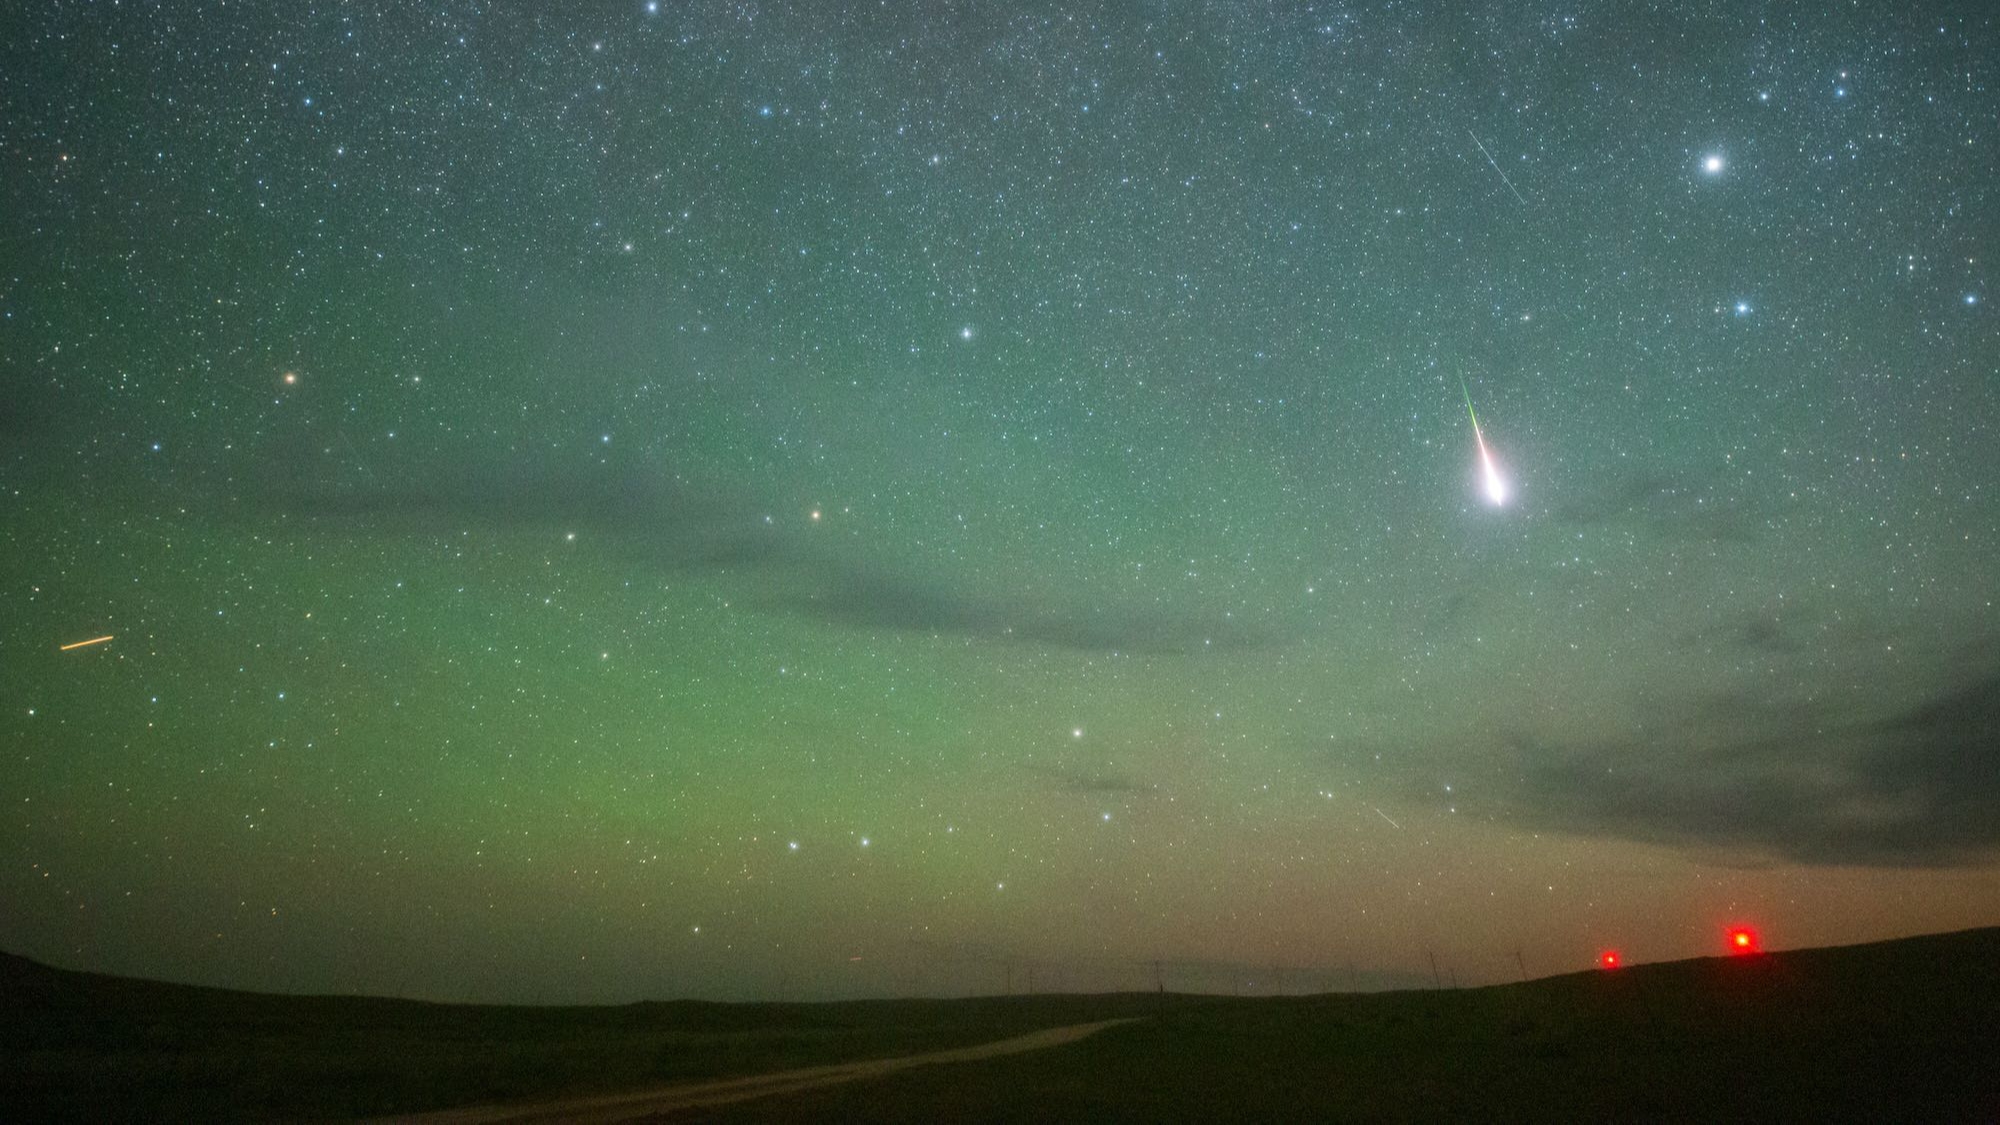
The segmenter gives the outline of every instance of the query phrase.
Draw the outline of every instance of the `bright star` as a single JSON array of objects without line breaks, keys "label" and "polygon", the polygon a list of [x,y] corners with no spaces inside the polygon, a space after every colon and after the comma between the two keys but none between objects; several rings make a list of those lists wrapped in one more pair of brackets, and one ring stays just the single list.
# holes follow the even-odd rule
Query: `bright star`
[{"label": "bright star", "polygon": [[1718,154],[1710,154],[1704,158],[1702,166],[1704,171],[1712,176],[1721,173],[1725,166],[1724,158]]},{"label": "bright star", "polygon": [[961,328],[959,334],[961,339],[970,341],[974,336],[975,332],[973,326],[967,325]]}]

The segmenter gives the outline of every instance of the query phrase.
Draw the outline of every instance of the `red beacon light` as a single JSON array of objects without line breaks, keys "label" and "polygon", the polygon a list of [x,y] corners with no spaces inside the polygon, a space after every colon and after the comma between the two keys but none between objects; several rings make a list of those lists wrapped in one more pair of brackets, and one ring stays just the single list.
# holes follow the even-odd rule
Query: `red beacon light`
[{"label": "red beacon light", "polygon": [[1727,941],[1729,951],[1735,955],[1753,954],[1760,951],[1760,944],[1756,932],[1746,927],[1735,927],[1728,930]]},{"label": "red beacon light", "polygon": [[1606,950],[1600,954],[1598,959],[1600,967],[1607,970],[1620,968],[1622,964],[1621,954],[1615,950]]}]

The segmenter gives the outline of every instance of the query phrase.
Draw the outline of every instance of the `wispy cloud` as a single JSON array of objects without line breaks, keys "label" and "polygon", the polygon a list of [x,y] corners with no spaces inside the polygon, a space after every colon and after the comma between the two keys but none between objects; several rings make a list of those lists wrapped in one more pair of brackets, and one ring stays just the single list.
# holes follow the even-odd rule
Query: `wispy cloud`
[{"label": "wispy cloud", "polygon": [[764,522],[747,500],[719,490],[692,489],[656,475],[608,469],[555,473],[492,467],[414,473],[384,466],[336,485],[317,479],[269,482],[250,496],[257,508],[328,525],[389,532],[475,530],[579,535],[667,569],[698,569],[780,561],[798,554],[795,542]]},{"label": "wispy cloud", "polygon": [[[1512,741],[1517,779],[1502,787],[1501,800],[1525,819],[1553,828],[1707,849],[1748,848],[1809,864],[1932,867],[1987,862],[2000,848],[2000,671],[1990,673],[1887,718],[1842,721],[1828,709],[1798,716],[1792,731],[1743,738],[1697,736],[1569,748],[1517,735]],[[1714,730],[1713,714],[1700,726]]]},{"label": "wispy cloud", "polygon": [[564,474],[489,467],[476,472],[352,474],[337,486],[318,479],[271,482],[252,495],[258,508],[327,524],[386,531],[482,529],[490,531],[588,535],[590,542],[654,566],[677,571],[743,571],[755,567],[785,567],[784,577],[751,604],[837,626],[975,636],[1084,651],[1155,655],[1229,651],[1263,647],[1288,639],[1278,628],[1220,613],[1049,594],[1010,596],[943,580],[912,578],[876,545],[866,552],[828,548],[806,534],[769,523],[755,498],[723,488],[696,488],[656,475],[596,467]]},{"label": "wispy cloud", "polygon": [[1115,769],[1082,767],[1037,767],[1033,771],[1046,777],[1060,790],[1079,795],[1134,795],[1154,792],[1157,788]]},{"label": "wispy cloud", "polygon": [[859,628],[947,633],[1008,639],[1078,650],[1158,655],[1261,648],[1285,639],[1277,630],[1228,615],[1088,602],[1080,596],[1072,602],[1026,597],[1005,598],[902,577],[882,571],[851,570],[831,577],[812,591],[786,599],[785,606],[799,614]]},{"label": "wispy cloud", "polygon": [[1593,525],[1622,520],[1641,522],[1670,538],[1745,544],[1757,541],[1759,534],[1755,521],[1744,505],[1701,478],[1671,475],[1663,472],[1643,471],[1607,478],[1600,486],[1570,495],[1553,512],[1558,519],[1572,524]]}]

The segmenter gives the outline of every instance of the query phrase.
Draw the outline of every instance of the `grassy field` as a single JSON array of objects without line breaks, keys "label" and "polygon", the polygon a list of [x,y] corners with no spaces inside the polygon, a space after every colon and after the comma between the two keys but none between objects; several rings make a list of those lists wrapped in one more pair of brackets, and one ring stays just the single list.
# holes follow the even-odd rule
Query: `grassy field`
[{"label": "grassy field", "polygon": [[69,972],[0,954],[0,1102],[11,1119],[239,1119],[364,1116],[486,1102],[600,1092],[976,1044],[1040,1029],[1154,1009],[1157,997],[1057,996],[935,1001],[865,1001],[816,1004],[729,1004],[683,1001],[604,1007],[520,1007],[437,1004],[375,998],[274,996]]},{"label": "grassy field", "polygon": [[539,1008],[439,1005],[376,999],[266,996],[71,973],[11,957],[0,961],[0,1102],[14,1119],[342,1117],[623,1089],[988,1042],[1038,1028],[1137,1014],[1148,1018],[1054,1051],[910,1071],[885,1079],[726,1108],[696,1120],[1228,1120],[1292,1118],[1665,1119],[1763,1116],[1784,1119],[1991,1120],[2000,1115],[2000,930],[1988,929],[1869,945],[1643,966],[1460,991],[1249,999],[1144,995],[740,1005],[676,1002],[605,1008]]},{"label": "grassy field", "polygon": [[1062,1051],[909,1072],[876,1083],[833,1088],[783,1100],[741,1105],[690,1120],[1082,1121],[1269,1120],[1716,1120],[1993,1121],[2000,1118],[2000,930],[1988,929],[1860,946],[1629,967],[1482,989],[1216,1001],[1110,1030]]}]

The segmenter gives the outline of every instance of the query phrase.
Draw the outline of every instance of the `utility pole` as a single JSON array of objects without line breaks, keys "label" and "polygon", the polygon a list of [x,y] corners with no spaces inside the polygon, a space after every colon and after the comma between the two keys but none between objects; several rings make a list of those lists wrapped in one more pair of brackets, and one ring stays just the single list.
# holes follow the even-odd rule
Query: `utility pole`
[{"label": "utility pole", "polygon": [[1443,986],[1435,953],[1427,949],[1426,951],[1433,971],[1435,989],[1441,990]]},{"label": "utility pole", "polygon": [[1518,948],[1514,951],[1523,982],[1526,982],[1529,978],[1522,955],[1522,951]]}]

